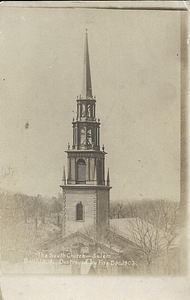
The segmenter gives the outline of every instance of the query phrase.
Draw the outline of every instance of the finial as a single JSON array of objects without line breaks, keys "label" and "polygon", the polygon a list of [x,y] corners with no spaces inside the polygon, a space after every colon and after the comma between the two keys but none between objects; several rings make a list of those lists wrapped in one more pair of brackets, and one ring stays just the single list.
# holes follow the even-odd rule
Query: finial
[{"label": "finial", "polygon": [[104,145],[104,143],[102,148],[103,152],[105,148]]},{"label": "finial", "polygon": [[73,121],[74,123],[75,119],[73,116]]},{"label": "finial", "polygon": [[86,27],[86,34],[88,34],[88,29]]},{"label": "finial", "polygon": [[70,144],[68,142],[68,150],[70,150]]}]

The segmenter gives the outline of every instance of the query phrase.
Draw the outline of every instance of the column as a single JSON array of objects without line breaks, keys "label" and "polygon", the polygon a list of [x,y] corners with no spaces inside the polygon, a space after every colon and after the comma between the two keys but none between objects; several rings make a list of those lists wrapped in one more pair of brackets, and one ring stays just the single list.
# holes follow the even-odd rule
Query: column
[{"label": "column", "polygon": [[86,163],[86,181],[89,181],[89,158],[87,158]]},{"label": "column", "polygon": [[70,173],[71,169],[71,162],[70,157],[67,157],[67,162],[68,170],[67,175],[68,173],[68,180],[67,178],[68,183],[67,181],[68,185],[70,182],[71,171]]}]

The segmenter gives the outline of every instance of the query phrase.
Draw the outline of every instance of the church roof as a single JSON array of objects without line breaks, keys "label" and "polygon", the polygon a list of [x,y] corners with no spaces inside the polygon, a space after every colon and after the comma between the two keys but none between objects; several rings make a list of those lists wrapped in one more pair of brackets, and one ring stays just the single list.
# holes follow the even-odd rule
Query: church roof
[{"label": "church roof", "polygon": [[119,219],[110,219],[110,231],[115,237],[112,244],[111,249],[108,240],[97,241],[92,237],[80,231],[71,234],[64,237],[58,237],[50,240],[40,245],[39,250],[48,250],[58,246],[58,248],[66,247],[67,248],[74,247],[80,244],[80,246],[97,245],[102,251],[107,253],[111,251],[113,253],[120,253],[125,249],[121,247],[120,240],[125,241],[124,245],[130,245],[140,247],[144,246],[142,244],[143,242],[149,248],[150,244],[163,250],[169,245],[169,248],[172,249],[178,247],[179,242],[177,236],[173,236],[162,230],[155,227],[151,224],[139,218],[123,218]]},{"label": "church roof", "polygon": [[[47,241],[39,246],[39,250],[48,250],[57,245],[64,245],[70,247],[70,246],[83,245],[91,245],[95,244],[104,251],[106,252],[110,252],[110,247],[104,243],[98,241],[88,235],[87,235],[80,231],[78,231],[76,232],[64,237],[61,237],[61,236]],[[112,249],[111,249],[113,253],[118,253],[119,251],[120,250],[116,248],[118,247],[112,247]]]},{"label": "church roof", "polygon": [[84,67],[83,79],[82,92],[81,94],[82,98],[87,99],[92,99],[92,87],[91,80],[90,63],[89,55],[88,42],[88,34],[86,30],[85,46],[84,59],[83,67]]}]

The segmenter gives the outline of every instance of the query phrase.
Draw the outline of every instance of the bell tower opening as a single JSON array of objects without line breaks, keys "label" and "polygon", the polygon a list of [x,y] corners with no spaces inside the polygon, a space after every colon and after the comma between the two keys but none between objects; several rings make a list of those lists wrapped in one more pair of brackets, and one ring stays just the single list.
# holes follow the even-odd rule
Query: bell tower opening
[{"label": "bell tower opening", "polygon": [[86,138],[85,133],[85,129],[86,128],[82,127],[80,129],[80,145],[86,145]]},{"label": "bell tower opening", "polygon": [[86,182],[86,165],[84,160],[83,159],[79,159],[77,163],[77,184],[85,184]]}]

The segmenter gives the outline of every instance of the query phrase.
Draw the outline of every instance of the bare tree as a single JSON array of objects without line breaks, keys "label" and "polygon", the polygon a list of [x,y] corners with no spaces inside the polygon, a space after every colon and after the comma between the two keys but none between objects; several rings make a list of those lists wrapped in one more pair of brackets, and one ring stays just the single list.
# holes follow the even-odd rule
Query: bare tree
[{"label": "bare tree", "polygon": [[173,249],[177,249],[175,244],[172,246],[177,237],[178,233],[171,231],[172,226],[166,230],[164,230],[158,226],[154,226],[151,224],[141,219],[137,218],[132,218],[134,219],[129,219],[130,225],[130,229],[133,236],[135,242],[137,246],[134,249],[135,254],[140,261],[146,265],[146,272],[148,273],[155,272],[159,272],[168,273],[171,264],[175,263],[171,261],[171,257],[173,253]]},{"label": "bare tree", "polygon": [[124,218],[126,217],[128,212],[126,206],[123,201],[113,201],[112,203],[111,201],[110,210],[110,218]]},{"label": "bare tree", "polygon": [[[171,266],[176,262],[179,250],[177,246],[178,233],[179,229],[179,203],[160,199],[155,200],[145,199],[141,201],[132,201],[124,203],[125,202],[120,203],[116,202],[112,204],[112,212],[113,218],[119,218],[125,216],[122,223],[124,227],[116,230],[116,234],[129,238],[133,243],[133,253],[135,253],[136,259],[139,263],[139,266],[147,266],[145,271],[149,273],[157,268],[159,272],[163,271],[166,275],[171,272]],[[129,255],[131,255],[131,250],[126,241],[126,247],[124,251]],[[177,264],[172,272],[176,272],[177,268]],[[118,211],[119,215],[117,216]]]}]

